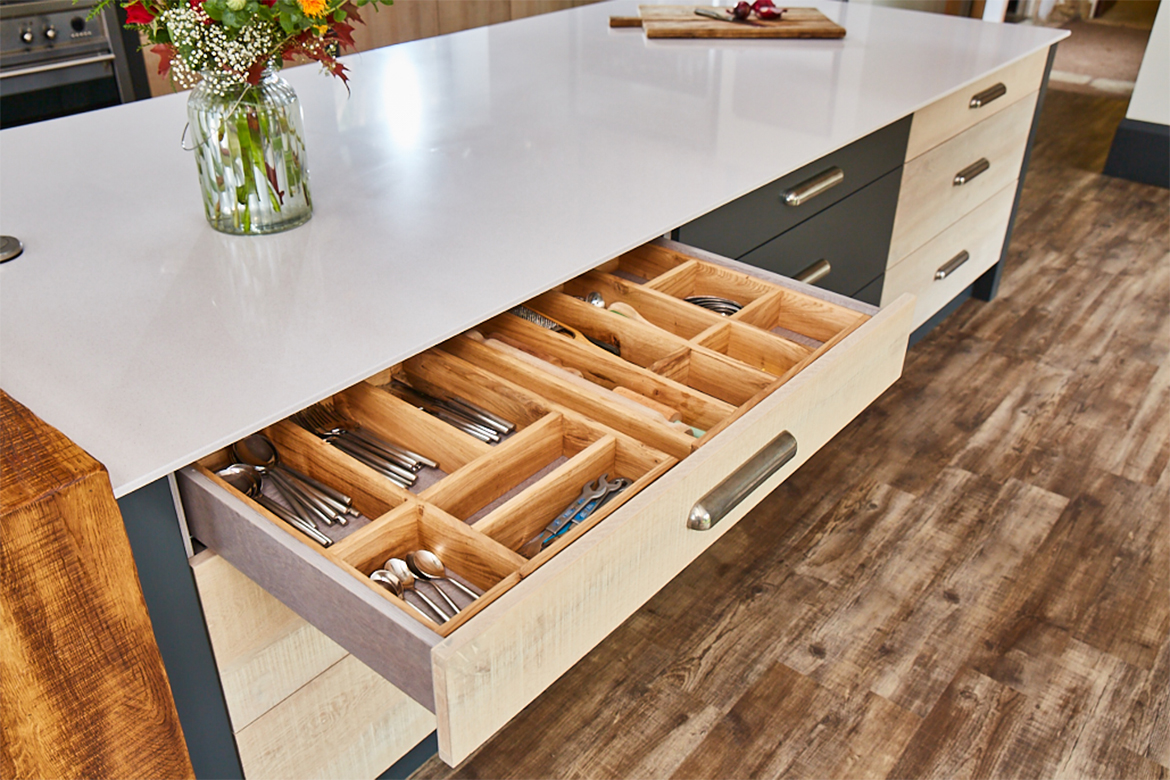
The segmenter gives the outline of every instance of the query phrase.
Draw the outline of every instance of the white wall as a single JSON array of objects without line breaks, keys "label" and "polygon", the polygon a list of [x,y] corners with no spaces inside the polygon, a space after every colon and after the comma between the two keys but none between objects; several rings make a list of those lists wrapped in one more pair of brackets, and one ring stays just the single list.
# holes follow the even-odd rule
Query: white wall
[{"label": "white wall", "polygon": [[1127,112],[1128,119],[1170,126],[1170,13],[1167,9],[1170,0],[1163,0],[1158,10]]}]

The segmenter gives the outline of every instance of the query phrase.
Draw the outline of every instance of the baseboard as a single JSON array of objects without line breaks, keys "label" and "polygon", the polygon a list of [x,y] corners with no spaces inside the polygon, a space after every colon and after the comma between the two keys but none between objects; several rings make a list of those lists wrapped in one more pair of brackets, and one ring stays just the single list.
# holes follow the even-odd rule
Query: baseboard
[{"label": "baseboard", "polygon": [[1113,141],[1104,171],[1105,175],[1170,189],[1170,126],[1130,119],[1122,120]]}]

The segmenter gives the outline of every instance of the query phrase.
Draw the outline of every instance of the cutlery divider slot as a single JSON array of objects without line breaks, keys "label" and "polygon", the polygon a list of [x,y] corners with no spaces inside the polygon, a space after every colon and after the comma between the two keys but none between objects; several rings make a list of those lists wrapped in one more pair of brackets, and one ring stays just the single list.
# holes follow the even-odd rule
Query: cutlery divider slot
[{"label": "cutlery divider slot", "polygon": [[670,332],[611,311],[600,308],[559,292],[550,292],[533,299],[527,304],[530,308],[586,335],[608,343],[615,343],[620,347],[621,359],[642,367],[647,367],[686,343],[684,339]]},{"label": "cutlery divider slot", "polygon": [[639,315],[652,325],[685,340],[692,338],[725,318],[714,312],[688,303],[666,293],[631,282],[610,274],[591,271],[562,284],[562,292],[572,296],[583,297],[594,291],[599,292],[609,306],[620,301],[633,307]]},{"label": "cutlery divider slot", "polygon": [[501,445],[529,426],[540,422],[549,412],[549,404],[531,392],[520,392],[500,378],[466,362],[457,359],[438,349],[431,349],[412,358],[402,364],[401,372],[412,386],[438,397],[457,396],[515,424],[517,430],[512,434],[502,437]]},{"label": "cutlery divider slot", "polygon": [[596,270],[620,276],[633,280],[640,279],[645,283],[665,274],[682,264],[690,261],[690,258],[663,247],[647,244],[627,252],[600,266]]},{"label": "cutlery divider slot", "polygon": [[519,487],[526,484],[550,465],[568,457],[572,443],[565,441],[563,417],[560,413],[551,413],[535,424],[516,434],[489,454],[468,464],[442,483],[423,494],[421,498],[463,522],[471,523],[503,497],[519,492]]},{"label": "cutlery divider slot", "polygon": [[786,371],[806,358],[813,350],[807,347],[739,322],[728,320],[700,335],[693,343],[775,377],[783,375]]},{"label": "cutlery divider slot", "polygon": [[550,331],[514,315],[506,314],[489,320],[482,329],[487,336],[496,331],[561,361],[565,366],[581,372],[587,380],[609,390],[622,387],[680,412],[685,423],[705,430],[735,410],[732,406],[628,362],[592,344]]},{"label": "cutlery divider slot", "polygon": [[697,260],[689,260],[670,271],[648,282],[644,287],[648,290],[656,290],[680,299],[695,295],[716,296],[729,299],[744,307],[775,290],[775,286],[731,269]]},{"label": "cutlery divider slot", "polygon": [[738,407],[775,381],[775,376],[703,346],[692,346],[688,345],[650,366],[649,370],[691,387],[700,392]]},{"label": "cutlery divider slot", "polygon": [[798,334],[822,343],[828,341],[844,330],[853,326],[860,321],[869,320],[868,316],[820,298],[777,286],[772,293],[733,315],[731,319],[754,327],[763,332],[770,332],[778,328]]},{"label": "cutlery divider slot", "polygon": [[[347,539],[336,551],[335,557],[351,574],[367,583],[371,588],[440,635],[446,636],[520,580],[519,570],[527,560],[437,508],[424,502],[412,501]],[[430,611],[418,598],[407,593],[405,599],[411,606],[403,606],[402,599],[368,578],[372,572],[383,567],[390,556],[405,559],[406,554],[421,549],[431,550],[440,557],[449,573],[482,595],[472,603],[465,595],[455,596],[455,589],[443,589],[462,609],[453,619],[445,623],[429,618]],[[427,585],[415,583],[438,604],[444,606]],[[410,607],[417,607],[421,614]]]},{"label": "cutlery divider slot", "polygon": [[579,377],[561,374],[540,368],[464,334],[445,342],[435,353],[452,362],[469,366],[481,375],[495,378],[488,381],[501,383],[518,395],[534,393],[559,408],[576,412],[616,430],[623,431],[657,450],[679,459],[686,457],[698,443],[690,433],[668,423],[660,414]]}]

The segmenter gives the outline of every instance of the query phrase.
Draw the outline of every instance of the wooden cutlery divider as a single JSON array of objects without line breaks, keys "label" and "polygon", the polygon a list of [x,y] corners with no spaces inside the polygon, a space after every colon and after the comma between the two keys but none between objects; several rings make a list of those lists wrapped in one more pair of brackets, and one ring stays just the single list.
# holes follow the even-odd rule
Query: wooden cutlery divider
[{"label": "wooden cutlery divider", "polygon": [[[526,308],[569,329],[560,333],[508,312],[329,398],[321,404],[366,432],[437,461],[438,467],[407,490],[293,421],[280,422],[262,431],[278,448],[282,462],[350,496],[363,517],[327,532],[335,544],[322,547],[214,474],[234,460],[229,448],[206,457],[197,466],[221,487],[439,635],[447,636],[498,596],[546,562],[814,360],[869,317],[819,297],[655,244],[626,254],[525,303]],[[450,575],[482,595],[458,599],[459,614],[442,624],[415,608],[417,596],[399,597],[368,578],[388,560],[425,548],[440,555]],[[457,397],[515,424],[515,430],[491,445],[399,398],[400,382],[435,398]],[[629,480],[628,486],[542,548],[525,545],[601,478]],[[729,317],[682,300],[692,294],[730,298],[743,306]],[[598,292],[609,310],[582,300]],[[419,588],[434,597],[431,582]]]}]

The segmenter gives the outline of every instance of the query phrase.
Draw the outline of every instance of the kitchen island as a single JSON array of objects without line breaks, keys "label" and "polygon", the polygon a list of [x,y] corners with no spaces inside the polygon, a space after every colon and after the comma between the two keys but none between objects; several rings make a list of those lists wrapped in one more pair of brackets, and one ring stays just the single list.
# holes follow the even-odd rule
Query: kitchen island
[{"label": "kitchen island", "polygon": [[633,12],[633,3],[604,4],[364,53],[349,60],[352,90],[307,68],[287,72],[304,105],[316,213],[308,225],[278,236],[244,239],[215,234],[203,222],[192,164],[179,145],[186,98],[173,96],[0,133],[0,229],[25,241],[25,255],[0,267],[0,385],[107,466],[116,496],[129,500],[185,465],[385,369],[550,288],[705,215],[1052,46],[1063,33],[827,2],[817,6],[849,31],[844,41],[645,41],[637,31],[607,29],[606,16]]}]

